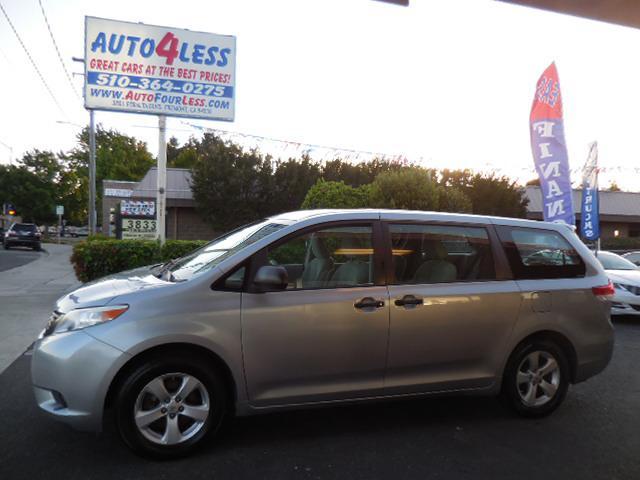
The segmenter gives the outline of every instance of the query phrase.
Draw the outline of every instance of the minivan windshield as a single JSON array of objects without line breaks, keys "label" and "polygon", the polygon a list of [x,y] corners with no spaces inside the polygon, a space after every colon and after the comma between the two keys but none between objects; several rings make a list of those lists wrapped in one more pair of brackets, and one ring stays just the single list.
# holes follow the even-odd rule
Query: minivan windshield
[{"label": "minivan windshield", "polygon": [[248,246],[273,233],[287,226],[265,220],[259,222],[243,226],[220,237],[192,253],[164,265],[159,274],[172,281],[178,282],[187,280],[198,274],[208,271],[227,258]]},{"label": "minivan windshield", "polygon": [[628,260],[616,254],[611,253],[607,252],[598,252],[597,258],[600,262],[605,270],[638,270],[637,266]]}]

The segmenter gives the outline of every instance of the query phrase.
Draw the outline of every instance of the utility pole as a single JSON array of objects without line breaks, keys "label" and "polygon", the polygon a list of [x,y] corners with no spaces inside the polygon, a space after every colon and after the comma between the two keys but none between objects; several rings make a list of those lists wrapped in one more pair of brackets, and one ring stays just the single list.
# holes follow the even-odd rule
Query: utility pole
[{"label": "utility pole", "polygon": [[167,159],[166,136],[166,115],[158,115],[159,137],[159,142],[157,166],[157,190],[156,205],[157,219],[156,228],[157,238],[162,246],[165,242],[165,223],[166,201],[166,165]]},{"label": "utility pole", "polygon": [[10,154],[9,159],[9,165],[12,165],[13,154],[13,150],[12,146],[9,145],[1,141],[0,140],[0,145],[2,145],[8,149]]},{"label": "utility pole", "polygon": [[[88,217],[89,234],[92,235],[96,233],[96,225],[97,221],[96,208],[96,150],[95,127],[95,114],[93,109],[89,109],[90,122],[89,131],[89,144],[90,148],[89,167],[89,194]],[[85,59],[81,57],[72,57],[72,61],[85,64]]]}]

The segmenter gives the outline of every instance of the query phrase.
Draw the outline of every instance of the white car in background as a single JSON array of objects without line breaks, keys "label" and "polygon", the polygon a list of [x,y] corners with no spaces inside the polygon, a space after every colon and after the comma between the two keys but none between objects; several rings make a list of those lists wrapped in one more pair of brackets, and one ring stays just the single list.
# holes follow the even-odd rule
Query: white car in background
[{"label": "white car in background", "polygon": [[640,251],[633,251],[622,255],[622,257],[630,261],[636,265],[640,266]]},{"label": "white car in background", "polygon": [[612,300],[611,315],[640,315],[640,268],[630,261],[614,253],[600,250],[597,254],[597,258],[601,263],[610,279],[614,283],[615,294]]}]

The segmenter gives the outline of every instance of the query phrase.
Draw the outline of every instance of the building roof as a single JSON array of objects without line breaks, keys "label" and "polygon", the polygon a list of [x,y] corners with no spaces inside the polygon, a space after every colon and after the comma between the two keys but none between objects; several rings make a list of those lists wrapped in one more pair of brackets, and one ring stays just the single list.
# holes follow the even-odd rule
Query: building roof
[{"label": "building roof", "polygon": [[[600,214],[603,215],[636,217],[640,216],[640,193],[626,192],[599,191],[600,210]],[[529,204],[527,208],[529,213],[542,214],[542,195],[539,187],[535,186],[526,186],[526,195],[529,200]],[[572,193],[574,209],[576,213],[581,213],[581,199],[582,191],[574,189]]]},{"label": "building roof", "polygon": [[[191,173],[189,169],[173,168],[167,168],[167,187],[166,196],[167,200],[177,199],[192,200],[193,198],[191,187]],[[152,167],[145,175],[143,179],[134,187],[132,196],[138,198],[155,198],[157,190],[157,167]]]},{"label": "building roof", "polygon": [[636,0],[523,0],[499,0],[504,2],[548,10],[560,13],[578,16],[596,20],[619,24],[636,28],[640,28],[640,6]]}]

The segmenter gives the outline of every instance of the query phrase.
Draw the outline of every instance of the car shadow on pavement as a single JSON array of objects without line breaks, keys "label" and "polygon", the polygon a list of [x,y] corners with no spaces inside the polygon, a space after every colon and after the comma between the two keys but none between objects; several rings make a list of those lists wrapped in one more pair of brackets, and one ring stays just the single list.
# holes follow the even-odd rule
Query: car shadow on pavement
[{"label": "car shadow on pavement", "polygon": [[612,322],[615,328],[615,324],[632,325],[636,325],[640,328],[640,315],[637,316],[633,315],[617,315],[612,317]]},{"label": "car shadow on pavement", "polygon": [[[213,453],[223,456],[239,449],[261,449],[286,448],[304,442],[321,442],[346,436],[354,438],[380,434],[411,434],[411,430],[428,431],[436,426],[452,431],[463,431],[462,424],[479,423],[494,423],[499,420],[531,421],[517,417],[501,404],[498,398],[470,396],[423,396],[413,398],[327,406],[233,418],[228,419],[216,438],[197,450],[190,458],[209,456]],[[51,421],[50,428],[62,428],[68,436],[87,437],[88,442],[97,442],[112,453],[114,448],[126,450],[120,440],[113,421],[113,415],[110,411],[106,417],[104,431],[99,436],[75,431],[65,425],[59,425]],[[95,444],[96,450],[103,450]]]},{"label": "car shadow on pavement", "polygon": [[439,396],[392,400],[363,404],[342,405],[237,418],[231,421],[219,448],[230,448],[253,446],[282,441],[299,441],[344,435],[357,436],[383,431],[390,434],[396,431],[408,432],[413,429],[424,429],[436,426],[451,425],[479,421],[493,421],[497,419],[516,418],[500,404],[497,398],[485,397],[453,397]]}]

